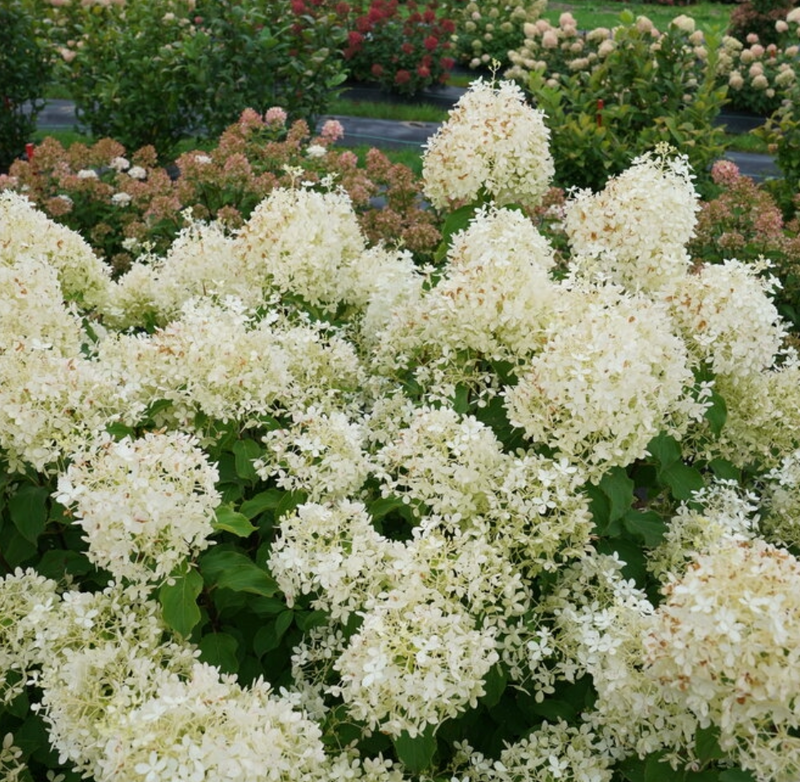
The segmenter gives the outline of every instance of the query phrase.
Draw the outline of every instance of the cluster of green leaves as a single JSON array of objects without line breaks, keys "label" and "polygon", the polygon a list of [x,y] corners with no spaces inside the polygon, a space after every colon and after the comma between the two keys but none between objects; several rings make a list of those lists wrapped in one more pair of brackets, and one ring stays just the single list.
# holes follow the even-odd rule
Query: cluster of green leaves
[{"label": "cluster of green leaves", "polygon": [[183,0],[140,0],[135,3],[52,9],[55,35],[64,57],[60,75],[76,105],[78,117],[96,137],[111,136],[131,149],[151,144],[165,157],[187,135],[219,133],[247,107],[263,111],[272,106],[283,106],[292,118],[313,118],[324,111],[327,103],[346,76],[335,48],[342,33],[332,14],[294,16],[288,0],[276,2],[199,2],[196,6]]},{"label": "cluster of green leaves", "polygon": [[600,189],[609,177],[619,174],[639,155],[661,142],[667,142],[685,153],[698,177],[697,185],[702,194],[709,186],[708,171],[711,163],[723,155],[725,134],[714,122],[726,100],[726,89],[715,83],[714,41],[708,41],[709,60],[704,64],[699,63],[685,31],[672,24],[660,40],[660,46],[652,52],[652,37],[635,24],[632,15],[622,13],[623,25],[615,31],[615,49],[590,70],[558,74],[558,86],[547,85],[544,74],[531,72],[528,88],[537,106],[545,112],[551,132],[551,146],[559,185]]},{"label": "cluster of green leaves", "polygon": [[49,78],[50,68],[48,53],[39,38],[33,14],[18,0],[9,0],[0,5],[0,29],[2,33],[2,45],[0,49],[0,172],[7,170],[11,163],[25,151],[25,144],[30,141],[36,125],[36,116],[43,106],[42,97]]}]

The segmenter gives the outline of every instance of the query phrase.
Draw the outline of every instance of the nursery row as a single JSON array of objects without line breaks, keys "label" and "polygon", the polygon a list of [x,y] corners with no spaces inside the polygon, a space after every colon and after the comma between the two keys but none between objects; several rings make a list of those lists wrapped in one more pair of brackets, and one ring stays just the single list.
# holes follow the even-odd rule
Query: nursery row
[{"label": "nursery row", "polygon": [[[479,4],[457,0],[400,3],[396,0],[250,0],[246,3],[210,0],[92,0],[14,0],[0,9],[0,18],[8,43],[0,56],[0,167],[6,167],[23,150],[44,91],[52,80],[75,101],[80,119],[96,137],[110,136],[133,148],[151,143],[165,157],[179,138],[198,133],[217,135],[244,109],[281,105],[293,119],[318,117],[347,78],[377,83],[385,90],[408,96],[447,81],[455,62],[483,70],[496,67],[518,81],[546,110],[571,121],[571,136],[562,143],[581,157],[593,147],[608,153],[629,145],[644,133],[692,150],[703,148],[691,162],[699,172],[714,155],[720,140],[707,137],[723,104],[770,115],[793,97],[797,73],[797,12],[776,2],[750,15],[733,12],[728,35],[704,33],[683,15],[659,31],[645,18],[623,18],[618,28],[583,30],[569,12],[555,25],[541,19],[546,0],[493,0]],[[599,125],[597,102],[602,101],[602,127],[616,132],[613,138],[596,138],[589,125]],[[548,89],[557,87],[563,95],[560,114]],[[622,167],[603,165],[600,170],[618,174]]]}]

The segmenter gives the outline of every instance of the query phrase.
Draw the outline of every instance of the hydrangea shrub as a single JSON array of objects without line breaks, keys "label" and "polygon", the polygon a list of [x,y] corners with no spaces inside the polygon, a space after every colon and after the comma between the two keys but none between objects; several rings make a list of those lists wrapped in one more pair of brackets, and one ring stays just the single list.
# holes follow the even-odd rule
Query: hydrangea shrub
[{"label": "hydrangea shrub", "polygon": [[371,780],[381,781],[653,780],[790,782],[800,771],[797,657],[800,622],[796,508],[800,494],[800,364],[772,298],[774,280],[738,260],[698,268],[686,254],[699,207],[687,161],[664,147],[642,156],[598,193],[574,192],[564,204],[569,257],[562,260],[522,210],[540,202],[553,170],[541,117],[510,86],[478,83],[468,92],[428,151],[425,170],[445,222],[439,265],[419,267],[405,250],[367,242],[346,193],[296,186],[273,189],[234,236],[202,223],[184,231],[169,251],[116,281],[83,241],[12,192],[0,196],[0,268],[5,276],[0,322],[0,443],[3,465],[0,530],[0,767],[11,779],[174,780]]}]

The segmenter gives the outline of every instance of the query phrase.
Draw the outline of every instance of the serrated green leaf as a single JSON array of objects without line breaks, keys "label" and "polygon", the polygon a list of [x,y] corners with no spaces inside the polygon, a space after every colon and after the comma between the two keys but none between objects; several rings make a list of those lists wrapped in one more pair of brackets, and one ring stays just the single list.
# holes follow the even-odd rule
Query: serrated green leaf
[{"label": "serrated green leaf", "polygon": [[250,522],[244,514],[235,511],[230,506],[222,505],[215,510],[215,521],[211,524],[216,531],[227,531],[239,537],[247,537],[257,530]]},{"label": "serrated green leaf", "polygon": [[705,419],[709,422],[711,430],[715,436],[719,436],[727,420],[728,412],[726,403],[723,397],[715,391],[712,391],[711,398],[711,404],[704,414]]},{"label": "serrated green leaf", "polygon": [[405,730],[400,736],[392,739],[398,758],[412,774],[418,774],[426,769],[431,765],[437,746],[437,742],[433,730],[433,726],[428,725],[423,733],[412,738]]},{"label": "serrated green leaf", "polygon": [[203,580],[200,574],[192,568],[187,573],[177,576],[160,588],[159,593],[159,601],[162,607],[162,615],[166,624],[181,635],[187,637],[200,620],[200,611],[197,605],[197,599],[203,587]]},{"label": "serrated green leaf", "polygon": [[261,455],[261,448],[254,440],[238,440],[233,443],[232,448],[235,459],[235,468],[237,476],[243,480],[253,483],[258,480],[258,476],[252,462]]},{"label": "serrated green leaf", "polygon": [[480,702],[490,708],[496,705],[500,700],[506,688],[508,679],[504,668],[500,665],[496,663],[489,671],[485,677],[483,682],[485,694],[480,698]]},{"label": "serrated green leaf", "polygon": [[198,644],[200,651],[200,659],[204,662],[216,666],[224,673],[236,674],[239,670],[239,660],[237,655],[238,641],[229,634],[220,632],[206,635],[202,637]]},{"label": "serrated green leaf", "polygon": [[651,440],[647,447],[648,453],[650,453],[658,463],[660,470],[663,470],[681,459],[681,447],[677,440],[672,436],[662,433]]},{"label": "serrated green leaf", "polygon": [[278,590],[277,584],[271,576],[243,553],[224,549],[212,549],[200,559],[200,567],[203,577],[210,586],[229,589],[233,591],[249,593],[271,598]]},{"label": "serrated green leaf", "polygon": [[609,521],[613,522],[622,518],[631,506],[634,500],[634,483],[628,476],[623,468],[616,467],[603,474],[598,486],[608,499],[609,503]]},{"label": "serrated green leaf", "polygon": [[270,489],[255,495],[242,503],[239,510],[247,519],[251,519],[268,510],[275,510],[278,506],[285,493],[282,489]]},{"label": "serrated green leaf", "polygon": [[667,526],[658,514],[651,511],[643,512],[631,509],[627,512],[622,520],[623,527],[629,534],[643,542],[646,547],[653,548],[661,543],[667,530]]},{"label": "serrated green leaf", "polygon": [[673,497],[679,500],[689,500],[693,493],[703,488],[705,484],[702,474],[698,470],[679,461],[672,464],[659,472],[659,479],[671,490]]},{"label": "serrated green leaf", "polygon": [[47,504],[49,493],[47,488],[25,483],[8,500],[8,508],[11,519],[20,534],[29,542],[35,544],[46,527],[48,517]]}]

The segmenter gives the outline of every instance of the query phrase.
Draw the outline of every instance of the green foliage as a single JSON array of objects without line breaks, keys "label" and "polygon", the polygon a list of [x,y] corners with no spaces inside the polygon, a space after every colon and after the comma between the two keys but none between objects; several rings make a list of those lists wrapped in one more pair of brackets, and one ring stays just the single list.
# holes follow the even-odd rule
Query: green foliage
[{"label": "green foliage", "polygon": [[288,0],[271,3],[202,2],[196,5],[188,0],[143,0],[127,4],[94,4],[88,7],[51,9],[62,44],[62,76],[75,102],[78,116],[96,136],[111,136],[130,148],[152,144],[162,156],[168,156],[181,138],[199,133],[218,134],[248,106],[263,112],[273,105],[283,106],[292,118],[314,118],[323,112],[345,75],[335,47],[342,35],[332,15],[295,16]]},{"label": "green foliage", "polygon": [[648,30],[623,15],[624,24],[615,31],[613,50],[589,70],[555,74],[553,83],[538,71],[531,72],[528,87],[537,105],[547,116],[558,184],[600,189],[609,177],[621,173],[635,157],[660,142],[667,142],[687,155],[696,174],[701,192],[709,186],[707,170],[724,149],[724,132],[713,124],[725,101],[725,89],[715,84],[713,42],[708,44],[709,60],[704,64],[699,62],[684,30],[673,24],[654,47]]},{"label": "green foliage", "polygon": [[24,153],[26,142],[30,142],[36,126],[36,118],[43,105],[42,99],[50,75],[50,65],[47,51],[39,39],[33,15],[20,0],[8,0],[0,6],[0,29],[2,33],[2,44],[0,48],[0,172],[6,171],[13,161]]}]

